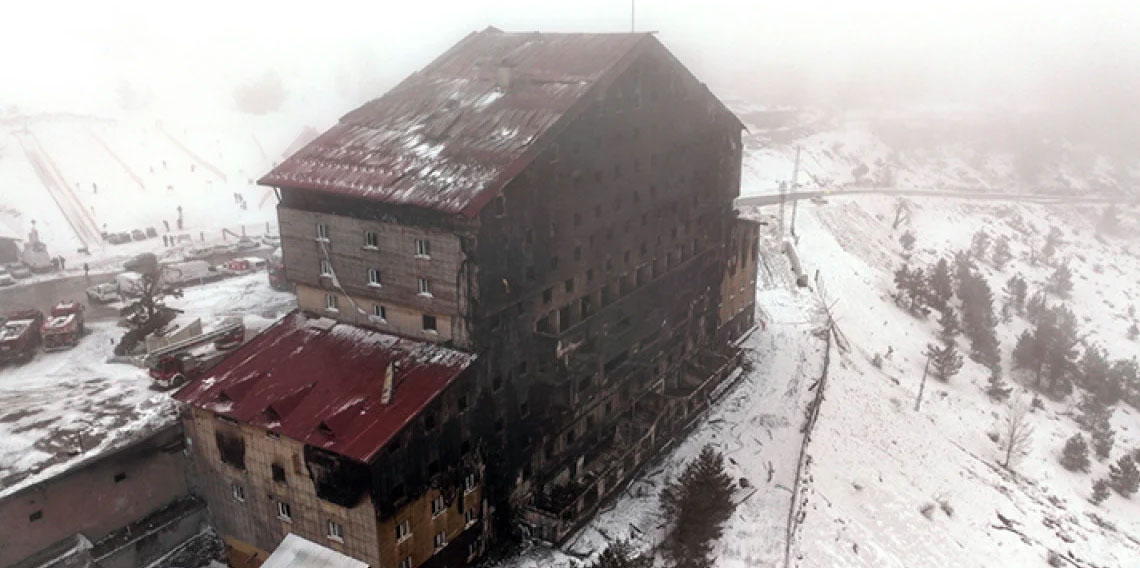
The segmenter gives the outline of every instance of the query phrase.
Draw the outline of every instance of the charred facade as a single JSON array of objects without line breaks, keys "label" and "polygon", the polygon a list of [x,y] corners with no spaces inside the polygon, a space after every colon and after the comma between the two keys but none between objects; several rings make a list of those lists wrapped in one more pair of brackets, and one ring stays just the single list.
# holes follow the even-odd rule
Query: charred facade
[{"label": "charred facade", "polygon": [[[650,34],[507,34],[492,28],[469,36],[387,94],[353,112],[260,180],[279,190],[279,219],[286,270],[305,312],[467,353],[473,358],[464,377],[447,391],[463,421],[437,425],[431,438],[407,438],[408,446],[428,449],[438,466],[405,470],[397,459],[367,468],[369,497],[379,523],[397,514],[403,502],[449,495],[466,470],[446,469],[474,453],[486,464],[479,482],[493,513],[487,536],[521,532],[550,541],[561,541],[702,409],[740,360],[733,342],[753,325],[756,228],[737,218],[732,204],[740,189],[741,123]],[[304,457],[320,498],[348,506],[355,493],[321,486],[326,472],[340,471],[336,462],[312,448]],[[361,480],[366,471],[346,469],[341,473]]]}]

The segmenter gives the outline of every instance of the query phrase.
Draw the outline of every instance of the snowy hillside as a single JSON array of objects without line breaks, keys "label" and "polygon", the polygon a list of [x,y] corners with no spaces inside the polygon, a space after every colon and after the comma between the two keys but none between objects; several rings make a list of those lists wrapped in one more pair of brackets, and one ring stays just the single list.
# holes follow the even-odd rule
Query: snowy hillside
[{"label": "snowy hillside", "polygon": [[791,180],[797,145],[801,150],[798,183],[805,188],[874,187],[984,191],[1011,193],[1030,192],[1069,194],[1076,192],[1128,193],[1140,178],[1140,163],[1134,159],[1113,159],[1088,148],[1057,139],[1042,140],[1041,135],[1021,121],[967,109],[921,109],[910,112],[882,113],[831,113],[820,110],[769,108],[733,102],[729,105],[749,128],[744,134],[745,156],[742,179],[742,194],[766,193]]}]

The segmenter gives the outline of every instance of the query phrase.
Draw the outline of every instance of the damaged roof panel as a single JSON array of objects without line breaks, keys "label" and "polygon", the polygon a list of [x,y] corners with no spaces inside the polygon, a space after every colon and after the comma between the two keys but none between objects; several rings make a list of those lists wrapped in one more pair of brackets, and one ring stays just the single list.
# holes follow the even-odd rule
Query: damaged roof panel
[{"label": "damaged roof panel", "polygon": [[260,184],[343,194],[392,203],[425,207],[451,214],[474,215],[500,189],[524,168],[542,136],[604,77],[621,68],[647,34],[566,34],[506,33],[492,28],[469,35],[419,72],[412,75],[384,95],[346,114],[339,123],[258,180]]},{"label": "damaged roof panel", "polygon": [[[175,395],[176,399],[235,420],[250,424],[366,463],[468,367],[474,356],[438,345],[398,337],[345,324],[321,325],[320,321],[296,311],[284,317],[230,355],[207,375],[191,382]],[[393,368],[391,399],[383,402],[387,370]]]}]

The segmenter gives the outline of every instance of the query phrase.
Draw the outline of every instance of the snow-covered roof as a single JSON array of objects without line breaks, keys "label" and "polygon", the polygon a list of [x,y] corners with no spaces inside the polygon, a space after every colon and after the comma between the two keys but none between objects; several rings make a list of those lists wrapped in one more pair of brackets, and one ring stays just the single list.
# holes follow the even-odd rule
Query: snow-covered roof
[{"label": "snow-covered roof", "polygon": [[505,184],[523,171],[549,137],[543,137],[559,122],[587,106],[581,102],[597,85],[613,79],[633,61],[643,45],[665,49],[650,34],[508,33],[492,28],[466,36],[434,61],[380,97],[345,115],[339,123],[258,180],[260,184],[350,195],[392,203],[426,207],[446,213],[476,214]]},{"label": "snow-covered roof", "polygon": [[263,568],[368,568],[367,564],[298,536],[290,532],[282,541],[270,556],[260,565]]}]

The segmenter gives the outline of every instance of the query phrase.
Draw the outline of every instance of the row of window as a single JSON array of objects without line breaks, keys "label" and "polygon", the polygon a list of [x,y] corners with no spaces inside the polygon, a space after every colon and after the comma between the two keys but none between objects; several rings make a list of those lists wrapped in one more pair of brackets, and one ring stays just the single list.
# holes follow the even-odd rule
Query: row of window
[{"label": "row of window", "polygon": [[[368,268],[366,272],[366,281],[368,286],[377,288],[382,287],[381,274],[378,268]],[[427,278],[417,277],[417,288],[419,296],[432,297],[432,290],[431,281]],[[319,276],[328,278],[334,277],[333,269],[330,261],[322,258],[319,262]]]},{"label": "row of window", "polygon": [[[423,331],[431,333],[438,333],[438,324],[437,317],[433,315],[422,314],[421,318]],[[381,304],[374,304],[372,315],[379,323],[387,323],[387,313],[386,306]],[[336,312],[340,310],[339,296],[335,294],[326,294],[325,298],[327,311]]]},{"label": "row of window", "polygon": [[[430,258],[431,250],[429,239],[415,239],[413,251],[414,256],[420,258]],[[363,248],[379,249],[379,240],[378,233],[371,231],[365,231]],[[330,242],[328,224],[324,223],[316,223],[316,238],[321,241],[326,242]]]}]

